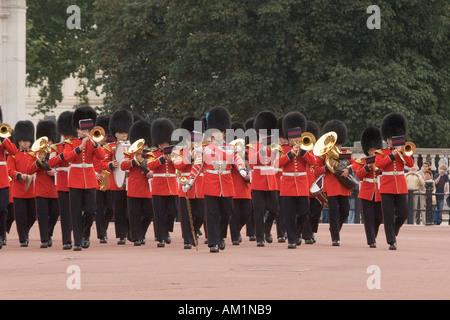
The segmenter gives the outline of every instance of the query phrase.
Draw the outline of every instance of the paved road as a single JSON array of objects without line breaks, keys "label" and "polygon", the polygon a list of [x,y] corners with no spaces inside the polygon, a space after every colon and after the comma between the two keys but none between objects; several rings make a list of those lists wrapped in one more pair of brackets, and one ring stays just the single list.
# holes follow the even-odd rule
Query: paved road
[{"label": "paved road", "polygon": [[[20,248],[15,229],[9,237],[8,245],[0,251],[0,275],[1,279],[0,294],[3,299],[159,299],[168,300],[199,299],[203,300],[216,299],[298,300],[309,299],[450,299],[450,226],[417,226],[405,225],[400,232],[397,251],[388,251],[382,227],[378,239],[378,248],[372,250],[366,245],[363,225],[344,225],[341,235],[341,247],[332,247],[327,224],[320,225],[317,244],[302,246],[294,250],[288,250],[286,244],[273,243],[257,249],[255,242],[249,242],[246,237],[240,246],[232,246],[228,239],[226,250],[212,255],[204,244],[200,244],[199,251],[183,249],[179,223],[172,237],[172,243],[164,248],[156,248],[156,242],[150,241],[146,246],[135,247],[130,243],[124,246],[117,246],[113,237],[114,231],[111,223],[109,244],[101,245],[94,239],[90,248],[81,252],[63,251],[60,244],[60,230],[58,224],[53,248],[39,249],[38,225],[32,228],[30,248]],[[67,283],[69,279],[69,285],[81,284],[81,288],[69,290]],[[80,272],[66,273],[70,265]]]}]

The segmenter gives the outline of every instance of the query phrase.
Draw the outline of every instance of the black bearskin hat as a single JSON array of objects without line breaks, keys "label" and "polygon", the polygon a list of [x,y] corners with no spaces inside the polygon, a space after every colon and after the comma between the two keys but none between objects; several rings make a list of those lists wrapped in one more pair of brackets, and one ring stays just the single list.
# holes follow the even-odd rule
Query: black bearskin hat
[{"label": "black bearskin hat", "polygon": [[[187,116],[181,121],[180,126],[181,129],[184,129],[190,132],[194,131],[196,129],[195,126],[195,122],[201,122],[202,120],[196,117],[192,116]],[[203,132],[203,123],[202,123],[200,132]]]},{"label": "black bearskin hat", "polygon": [[0,123],[3,123],[3,115],[1,105],[0,108]]},{"label": "black bearskin hat", "polygon": [[147,146],[152,146],[151,131],[152,126],[150,122],[143,120],[138,120],[131,126],[129,134],[129,140],[132,145],[135,142],[140,139],[144,139]]},{"label": "black bearskin hat", "polygon": [[247,119],[245,123],[244,124],[244,125],[246,129],[246,130],[251,129],[255,128],[254,127],[254,122],[255,118],[251,118]]},{"label": "black bearskin hat", "polygon": [[59,135],[61,135],[69,137],[74,137],[78,136],[72,125],[73,111],[63,111],[59,116],[57,120],[57,131]]},{"label": "black bearskin hat", "polygon": [[395,136],[401,136],[406,135],[407,131],[408,125],[406,118],[401,114],[393,112],[385,116],[382,121],[381,128],[381,134],[383,139],[386,140]]},{"label": "black bearskin hat", "polygon": [[133,124],[134,120],[133,116],[131,112],[125,109],[121,109],[113,113],[110,120],[109,124],[109,128],[110,132],[114,137],[116,133],[128,133],[130,129]]},{"label": "black bearskin hat", "polygon": [[382,148],[382,141],[381,132],[379,128],[375,127],[368,127],[362,132],[361,137],[361,146],[364,153],[367,157],[369,154],[368,152],[370,148],[380,149]]},{"label": "black bearskin hat", "polygon": [[174,126],[172,122],[168,119],[164,118],[160,118],[155,120],[154,120],[152,124],[151,125],[151,132],[152,144],[155,146],[162,144],[166,142],[170,144],[172,140],[172,134],[174,130]]},{"label": "black bearskin hat", "polygon": [[262,130],[266,130],[268,136],[271,134],[271,130],[276,129],[278,120],[274,113],[270,111],[266,110],[258,113],[254,121],[254,128],[259,135],[261,129]]},{"label": "black bearskin hat", "polygon": [[305,116],[301,113],[297,111],[293,111],[288,113],[283,117],[282,125],[283,131],[283,136],[287,138],[289,130],[295,128],[300,127],[302,133],[305,132],[307,125],[307,121]]},{"label": "black bearskin hat", "polygon": [[50,120],[40,120],[36,126],[36,138],[38,139],[44,136],[45,136],[54,143],[55,143],[59,141],[55,122],[54,122]]},{"label": "black bearskin hat", "polygon": [[95,126],[99,126],[103,128],[105,130],[105,134],[111,134],[109,127],[109,125],[111,117],[110,115],[99,115],[97,118],[95,125]]},{"label": "black bearskin hat", "polygon": [[17,122],[14,128],[14,140],[17,146],[19,141],[23,140],[24,141],[30,141],[32,145],[33,142],[34,143],[35,132],[35,128],[33,123],[31,121],[27,120],[23,120]]},{"label": "black bearskin hat", "polygon": [[211,109],[208,113],[206,117],[207,127],[208,131],[210,129],[216,129],[223,132],[226,132],[226,130],[231,128],[232,120],[231,121],[231,116],[229,112],[226,108],[219,106]]},{"label": "black bearskin hat", "polygon": [[316,139],[317,141],[320,137],[320,130],[318,125],[316,122],[309,120],[307,121],[306,132],[312,133]]},{"label": "black bearskin hat", "polygon": [[74,110],[72,121],[72,126],[74,130],[79,129],[79,121],[82,120],[87,119],[91,119],[95,122],[96,122],[97,114],[95,110],[92,107],[88,106],[81,106]]},{"label": "black bearskin hat", "polygon": [[277,121],[277,124],[276,129],[278,129],[279,133],[279,137],[283,138],[287,138],[284,135],[283,131],[283,127],[282,123],[283,121],[284,115],[280,117],[279,117]]},{"label": "black bearskin hat", "polygon": [[336,144],[340,145],[344,145],[346,143],[347,139],[347,128],[344,122],[343,122],[339,120],[331,120],[325,124],[322,129],[322,134],[332,131],[336,132],[337,136],[337,139]]}]

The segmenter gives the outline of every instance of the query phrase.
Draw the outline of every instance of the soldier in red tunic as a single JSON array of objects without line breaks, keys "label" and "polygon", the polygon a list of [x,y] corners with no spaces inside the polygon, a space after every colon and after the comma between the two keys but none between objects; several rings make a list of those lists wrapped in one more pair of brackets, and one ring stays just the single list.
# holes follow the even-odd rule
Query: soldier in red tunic
[{"label": "soldier in red tunic", "polygon": [[65,160],[63,154],[66,141],[70,142],[77,134],[72,125],[73,111],[66,111],[61,113],[57,121],[57,130],[58,134],[63,136],[62,142],[54,144],[52,147],[56,151],[51,154],[48,163],[50,167],[56,169],[56,186],[58,198],[62,236],[63,250],[68,250],[72,249],[72,239],[71,235],[72,231],[72,225],[70,212],[69,189],[67,185],[68,181],[68,173],[70,166],[69,162]]},{"label": "soldier in red tunic", "polygon": [[129,137],[131,145],[140,139],[144,139],[145,143],[140,150],[135,153],[127,152],[124,160],[121,165],[122,171],[129,171],[127,194],[128,219],[130,228],[130,237],[136,247],[146,243],[146,233],[153,218],[153,214],[152,195],[150,190],[149,179],[152,174],[146,164],[146,153],[148,149],[148,145],[151,145],[151,123],[144,120],[139,120],[131,126]]},{"label": "soldier in red tunic", "polygon": [[382,148],[382,141],[380,129],[375,127],[368,127],[362,132],[361,139],[361,143],[362,149],[367,158],[356,160],[357,167],[355,168],[357,177],[361,181],[358,198],[361,199],[361,205],[364,222],[367,244],[372,248],[376,248],[376,239],[380,225],[382,221],[381,196],[378,189],[378,177],[381,172],[379,170],[375,165],[375,151]]},{"label": "soldier in red tunic", "polygon": [[[279,150],[278,139],[269,143],[265,142],[271,137],[271,131],[276,129],[277,123],[277,117],[270,111],[262,111],[256,117],[254,123],[254,127],[259,137],[259,141],[250,145],[249,152],[249,162],[252,169],[252,198],[257,246],[264,247],[264,242],[272,243],[273,239],[271,234],[271,230],[273,223],[277,216],[278,208],[277,181],[273,164],[278,156]],[[265,217],[267,210],[268,212],[266,219]]]},{"label": "soldier in red tunic", "polygon": [[[115,112],[111,117],[109,124],[111,135],[117,138],[117,142],[108,144],[108,148],[104,148],[105,152],[105,157],[102,162],[102,170],[110,170],[108,189],[111,190],[114,209],[114,219],[116,238],[119,239],[117,243],[119,245],[125,245],[129,227],[128,225],[127,198],[126,184],[125,180],[120,181],[123,185],[117,185],[114,172],[116,169],[121,171],[120,164],[117,158],[116,150],[119,144],[127,146],[129,145],[128,136],[129,131],[134,121],[132,113],[127,110],[123,109]],[[120,159],[124,159],[124,154],[120,154]]]},{"label": "soldier in red tunic", "polygon": [[87,130],[84,131],[80,129],[80,120],[90,119],[94,124],[97,116],[95,111],[92,107],[86,106],[82,106],[75,109],[72,119],[72,126],[77,132],[78,137],[71,140],[66,140],[63,156],[65,160],[71,163],[69,173],[68,183],[70,200],[70,205],[72,221],[74,244],[74,251],[82,251],[83,218],[88,219],[94,216],[96,207],[95,192],[98,185],[93,163],[94,156],[98,159],[103,159],[105,155],[103,150],[100,148],[98,143],[92,141]]},{"label": "soldier in red tunic", "polygon": [[197,153],[194,162],[187,184],[182,188],[185,193],[194,185],[195,180],[204,168],[203,192],[205,199],[207,236],[210,252],[219,252],[219,249],[225,249],[225,240],[229,223],[233,210],[233,197],[235,194],[233,180],[231,173],[232,164],[236,166],[241,176],[245,178],[247,174],[244,161],[236,151],[235,147],[225,142],[225,134],[227,129],[231,129],[231,117],[227,109],[220,107],[213,107],[207,115],[207,130],[206,134],[211,133],[211,143],[203,148],[201,153]]},{"label": "soldier in red tunic", "polygon": [[[181,141],[177,148],[173,153],[173,163],[178,173],[179,177],[184,178],[188,178],[191,171],[194,159],[194,149],[200,147],[202,143],[202,127],[200,119],[192,116],[188,116],[181,121],[180,128],[180,132],[189,133],[188,136],[181,135],[185,141]],[[200,173],[193,186],[188,192],[189,203],[191,208],[194,232],[196,234],[203,223],[205,214],[204,197],[202,192],[203,178],[203,173]],[[182,234],[184,241],[184,249],[190,249],[195,244],[189,218],[186,196],[181,187],[179,189],[179,198]],[[201,129],[197,132],[195,129]]]},{"label": "soldier in red tunic", "polygon": [[[9,223],[7,223],[8,213],[8,208],[10,197],[10,183],[7,170],[6,159],[7,154],[14,156],[17,152],[17,147],[11,142],[9,137],[0,137],[0,249],[2,249],[3,244],[6,243],[6,232],[9,227]],[[3,118],[1,108],[0,109],[0,123],[3,123]]]},{"label": "soldier in red tunic", "polygon": [[166,243],[171,244],[171,238],[169,232],[173,232],[174,222],[178,212],[178,183],[176,174],[176,170],[173,164],[173,160],[171,155],[172,151],[170,144],[172,140],[172,134],[174,130],[174,124],[168,119],[161,118],[153,121],[151,131],[152,142],[154,149],[151,153],[150,151],[147,165],[149,169],[153,171],[152,188],[152,198],[154,211],[155,233],[158,247],[164,247]]},{"label": "soldier in red tunic", "polygon": [[57,147],[49,148],[57,139],[56,124],[50,120],[40,120],[36,127],[36,138],[48,137],[48,145],[39,151],[30,153],[32,160],[28,166],[27,174],[31,175],[36,173],[35,184],[35,194],[36,210],[40,232],[41,248],[47,248],[52,246],[52,239],[53,231],[59,216],[58,195],[55,183],[55,178],[56,170],[51,168],[48,163],[50,153],[56,153]]},{"label": "soldier in red tunic", "polygon": [[288,137],[291,149],[278,159],[279,166],[283,169],[283,175],[281,180],[280,195],[282,199],[282,206],[285,216],[285,220],[288,238],[288,248],[295,249],[301,242],[300,236],[309,211],[309,186],[307,174],[308,165],[315,165],[315,159],[311,151],[301,150],[301,133],[306,129],[307,121],[303,114],[293,111],[285,115],[283,119],[283,135]]},{"label": "soldier in red tunic", "polygon": [[31,144],[34,142],[35,128],[31,121],[26,120],[17,122],[14,129],[14,140],[19,149],[17,153],[8,157],[7,162],[8,173],[12,180],[12,193],[14,204],[14,208],[17,230],[21,247],[28,247],[29,239],[29,231],[36,220],[36,215],[34,193],[34,187],[33,176],[27,174],[28,165],[33,159],[29,156]]},{"label": "soldier in red tunic", "polygon": [[[325,163],[325,157],[318,157],[316,171],[317,170],[318,174],[326,173],[324,180],[324,191],[327,195],[330,217],[330,232],[333,246],[340,246],[340,231],[349,214],[350,207],[349,198],[352,190],[343,185]],[[332,131],[337,133],[337,140],[335,145],[340,149],[347,139],[347,127],[341,120],[331,120],[324,125],[322,129],[322,133],[325,134]],[[354,163],[354,159],[350,157],[350,165],[342,171],[341,176],[345,178],[353,171],[352,166]],[[341,150],[341,154],[347,153],[347,150]]]},{"label": "soldier in red tunic", "polygon": [[397,250],[396,237],[408,214],[407,209],[407,201],[408,191],[404,172],[405,166],[414,167],[414,160],[409,156],[402,154],[403,146],[393,146],[392,137],[405,136],[407,132],[407,121],[405,117],[398,113],[389,113],[383,120],[381,126],[381,132],[382,138],[387,142],[388,147],[384,149],[376,151],[376,159],[375,164],[382,172],[380,179],[379,189],[381,196],[383,216],[386,238],[390,250]]}]

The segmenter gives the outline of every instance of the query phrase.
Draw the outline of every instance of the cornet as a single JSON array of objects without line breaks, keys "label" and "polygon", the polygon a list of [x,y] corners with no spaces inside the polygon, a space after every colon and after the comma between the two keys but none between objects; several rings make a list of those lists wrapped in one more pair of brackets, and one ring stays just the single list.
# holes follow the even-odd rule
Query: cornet
[{"label": "cornet", "polygon": [[416,145],[412,142],[406,142],[402,150],[399,154],[399,155],[405,165],[406,161],[404,159],[403,155],[406,155],[411,157],[415,152],[416,148]]},{"label": "cornet", "polygon": [[304,132],[303,134],[302,132],[300,139],[295,142],[300,146],[300,149],[307,151],[312,151],[316,142],[316,138],[315,137],[312,133],[308,132]]},{"label": "cornet", "polygon": [[95,126],[90,132],[90,138],[94,141],[98,143],[100,143],[105,137],[106,136],[105,131],[102,127],[98,126]]},{"label": "cornet", "polygon": [[4,123],[0,125],[0,138],[4,138],[5,139],[10,137],[12,132],[12,129],[10,125],[8,124]]}]

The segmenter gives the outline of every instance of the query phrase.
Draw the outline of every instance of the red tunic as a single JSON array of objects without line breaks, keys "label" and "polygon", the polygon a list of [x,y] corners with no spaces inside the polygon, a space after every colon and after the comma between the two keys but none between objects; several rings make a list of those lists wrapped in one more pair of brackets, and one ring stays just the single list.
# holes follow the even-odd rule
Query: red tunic
[{"label": "red tunic", "polygon": [[149,181],[145,173],[141,169],[139,165],[133,158],[135,158],[130,155],[125,155],[124,161],[121,164],[121,170],[125,171],[129,170],[128,184],[127,191],[127,197],[144,198],[151,198],[152,195],[150,189]]},{"label": "red tunic", "polygon": [[381,196],[378,189],[378,182],[379,170],[373,170],[374,165],[372,164],[366,166],[366,163],[364,159],[361,160],[356,160],[356,175],[361,182],[360,185],[359,194],[358,198],[366,200],[371,201],[373,200],[375,195],[375,201],[377,202],[381,201]]},{"label": "red tunic", "polygon": [[29,154],[32,151],[19,151],[14,155],[8,156],[7,164],[9,176],[12,178],[12,185],[11,183],[13,198],[34,198],[34,183],[33,181],[26,192],[25,190],[25,182],[21,178],[22,174],[26,174],[28,167],[29,163],[33,161]]},{"label": "red tunic", "polygon": [[235,194],[233,180],[231,173],[231,169],[233,164],[240,170],[245,170],[245,163],[236,151],[234,146],[226,144],[218,145],[214,143],[210,143],[209,145],[203,147],[203,152],[196,157],[190,174],[189,179],[196,179],[203,170],[204,174],[203,187],[203,195],[222,197],[233,197]]},{"label": "red tunic", "polygon": [[36,156],[33,152],[29,153],[31,160],[28,165],[27,174],[32,174],[36,173],[35,184],[35,197],[52,198],[58,198],[58,196],[54,177],[48,175],[38,162]]},{"label": "red tunic", "polygon": [[[187,155],[183,148],[182,150],[176,151],[174,152],[178,153],[173,162],[175,169],[179,171],[180,177],[184,177],[188,178],[190,174],[192,167],[191,155],[189,152]],[[188,197],[191,199],[196,199],[194,198],[200,199],[204,198],[202,191],[203,179],[203,172],[197,178],[194,183],[192,187],[188,192]],[[179,191],[179,197],[185,197],[185,194],[182,189],[180,184]]]},{"label": "red tunic", "polygon": [[274,160],[274,156],[272,156],[272,152],[264,150],[263,145],[258,142],[255,142],[249,146],[249,162],[252,169],[252,190],[274,191],[278,190],[278,187],[275,169],[273,165]]},{"label": "red tunic", "polygon": [[18,151],[15,144],[11,142],[9,138],[6,138],[0,145],[0,188],[3,188],[10,187],[10,183],[8,173],[6,162],[6,152],[10,155],[15,155]]},{"label": "red tunic", "polygon": [[153,171],[152,186],[152,195],[167,196],[173,196],[178,195],[178,183],[175,168],[173,164],[172,160],[165,160],[163,151],[159,150],[154,151],[149,153],[149,156],[147,165],[149,169]]},{"label": "red tunic", "polygon": [[[321,174],[325,172],[324,182],[324,186],[323,190],[328,197],[333,196],[351,196],[351,190],[347,188],[335,177],[333,173],[325,169],[326,165],[323,157],[317,157],[316,161],[317,165],[316,168],[316,174]],[[351,158],[350,161],[351,166],[353,166],[355,162],[353,158]],[[347,153],[347,150],[341,150],[342,153]]]},{"label": "red tunic", "polygon": [[55,168],[57,172],[56,175],[56,190],[61,191],[68,192],[69,190],[67,185],[68,181],[68,173],[70,166],[68,161],[64,160],[63,155],[65,142],[56,144],[51,147],[56,149],[56,153],[50,155],[50,159],[49,159],[48,163],[51,168]]},{"label": "red tunic", "polygon": [[[309,197],[310,194],[309,189],[309,183],[307,173],[308,165],[315,165],[315,159],[311,152],[307,152],[302,156],[300,153],[296,156],[286,148],[283,147],[286,152],[287,153],[278,159],[279,166],[283,168],[283,175],[281,181],[280,196],[304,196]],[[291,150],[292,147],[288,146]]]},{"label": "red tunic", "polygon": [[[392,155],[392,150],[388,148],[380,150],[377,150],[376,153],[375,165],[382,171],[382,175],[380,178],[380,183],[379,190],[381,194],[385,193],[394,194],[408,194],[406,179],[404,172],[405,165],[398,154],[395,156]],[[414,167],[414,161],[410,156],[403,155],[404,159],[407,167]]]},{"label": "red tunic", "polygon": [[234,199],[251,199],[251,183],[247,182],[241,175],[234,165],[233,167],[232,165],[231,175],[232,175],[235,194]]},{"label": "red tunic", "polygon": [[98,159],[103,159],[105,155],[103,149],[98,146],[95,148],[91,141],[87,141],[85,149],[81,151],[79,147],[82,143],[81,139],[76,138],[66,142],[63,155],[65,160],[71,163],[71,166],[69,170],[68,185],[69,188],[85,189],[98,188],[98,183],[95,172],[93,162],[94,156]]}]

